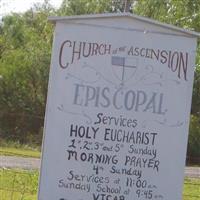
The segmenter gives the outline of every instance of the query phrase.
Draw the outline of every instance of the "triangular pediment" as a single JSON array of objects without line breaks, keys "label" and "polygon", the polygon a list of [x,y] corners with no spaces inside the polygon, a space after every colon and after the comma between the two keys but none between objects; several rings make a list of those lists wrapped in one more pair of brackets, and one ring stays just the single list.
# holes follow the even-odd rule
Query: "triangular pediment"
[{"label": "triangular pediment", "polygon": [[153,30],[157,29],[156,31],[163,33],[170,34],[174,34],[181,35],[189,37],[200,37],[200,33],[199,33],[181,28],[171,25],[163,23],[144,17],[139,16],[134,14],[126,13],[107,13],[103,14],[81,15],[73,16],[53,17],[49,17],[49,20],[54,23],[60,22],[61,23],[71,23],[80,24],[87,23],[88,25],[105,26],[116,28],[133,29],[133,27],[136,29],[146,32],[150,32]]}]

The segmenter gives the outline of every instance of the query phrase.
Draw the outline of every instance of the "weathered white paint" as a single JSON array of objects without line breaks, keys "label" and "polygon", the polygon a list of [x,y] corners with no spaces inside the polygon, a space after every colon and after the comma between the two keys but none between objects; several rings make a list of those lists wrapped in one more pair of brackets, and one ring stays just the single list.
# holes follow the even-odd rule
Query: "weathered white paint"
[{"label": "weathered white paint", "polygon": [[[55,17],[48,17],[50,18],[48,19],[54,23],[58,22],[63,22],[67,23],[67,22],[71,21],[75,23],[77,21],[84,21],[85,23],[86,19],[88,23],[93,22],[97,22],[98,24],[101,20],[103,23],[104,24],[109,22],[112,24],[116,22],[118,22],[118,20],[129,20],[129,24],[123,24],[117,23],[117,27],[118,25],[120,27],[125,25],[125,27],[129,25],[133,20],[140,26],[142,26],[145,30],[146,28],[145,26],[147,22],[148,24],[148,28],[157,26],[156,27],[157,29],[161,28],[165,33],[167,28],[168,30],[167,29],[168,34],[170,31],[176,31],[180,33],[184,33],[187,35],[189,35],[195,37],[200,37],[200,33],[184,29],[168,24],[162,23],[158,21],[153,20],[149,18],[144,17],[133,14],[127,13],[115,13],[109,14],[111,13],[104,13],[106,14],[102,14],[82,15],[73,16]],[[106,22],[105,20],[106,18]]]},{"label": "weathered white paint", "polygon": [[[47,103],[45,125],[45,132],[39,194],[39,200],[105,200],[159,199],[166,200],[181,200],[190,111],[194,68],[195,64],[196,40],[197,33],[190,32],[157,22],[153,22],[136,16],[123,15],[99,15],[93,18],[89,16],[83,17],[55,18],[56,22]],[[111,157],[110,162],[103,160],[96,164],[94,159],[102,154],[106,158]],[[63,182],[73,185],[82,186],[82,190],[65,188]],[[118,131],[118,140],[111,141],[111,129]],[[132,172],[132,175],[112,173],[116,169],[121,170]],[[153,155],[137,154],[138,149],[148,150]],[[77,154],[77,160],[68,152],[74,150]],[[110,193],[108,187],[115,188],[115,193]],[[71,130],[76,128],[80,131],[77,135]],[[141,166],[134,161],[141,158]],[[140,182],[144,183],[144,188],[139,188]],[[100,168],[97,175],[94,166]],[[88,134],[83,134],[84,126]],[[106,116],[112,117],[110,123]],[[104,122],[99,122],[104,116]],[[129,136],[133,133],[134,139]],[[82,51],[85,45],[85,52]],[[105,192],[102,188],[107,188]],[[131,182],[129,178],[133,181],[130,187]]]}]

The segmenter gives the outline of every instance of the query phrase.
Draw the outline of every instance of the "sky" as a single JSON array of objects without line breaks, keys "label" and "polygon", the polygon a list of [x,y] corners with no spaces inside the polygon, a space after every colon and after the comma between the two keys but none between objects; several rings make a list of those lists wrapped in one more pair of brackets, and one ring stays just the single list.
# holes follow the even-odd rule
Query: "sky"
[{"label": "sky", "polygon": [[[0,16],[2,16],[11,12],[23,12],[29,9],[33,4],[38,3],[42,3],[45,1],[43,0],[0,0]],[[63,0],[50,0],[50,3],[55,7],[59,7],[62,1]]]}]

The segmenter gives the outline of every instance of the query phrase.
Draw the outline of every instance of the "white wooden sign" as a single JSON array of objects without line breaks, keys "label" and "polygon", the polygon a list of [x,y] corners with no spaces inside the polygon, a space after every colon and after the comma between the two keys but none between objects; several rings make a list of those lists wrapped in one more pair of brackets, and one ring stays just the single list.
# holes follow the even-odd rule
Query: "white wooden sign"
[{"label": "white wooden sign", "polygon": [[158,200],[181,200],[189,122],[196,44],[197,33],[190,32],[133,15],[125,14],[108,14],[102,15],[61,18],[53,18],[56,23],[51,66],[45,124],[45,132],[39,194],[39,200],[143,200],[147,199]]}]

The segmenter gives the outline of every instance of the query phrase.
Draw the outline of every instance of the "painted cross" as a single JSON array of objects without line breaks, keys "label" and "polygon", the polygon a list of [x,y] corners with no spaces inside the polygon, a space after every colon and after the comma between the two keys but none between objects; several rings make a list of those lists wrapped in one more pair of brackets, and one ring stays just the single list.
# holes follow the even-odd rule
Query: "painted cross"
[{"label": "painted cross", "polygon": [[[114,72],[117,77],[121,82],[122,85],[128,80],[133,77],[133,76],[136,71],[138,63],[138,60],[135,58],[129,58],[117,56],[112,56],[111,64],[114,66],[117,66],[115,67]],[[120,67],[117,69],[116,67]]]}]

